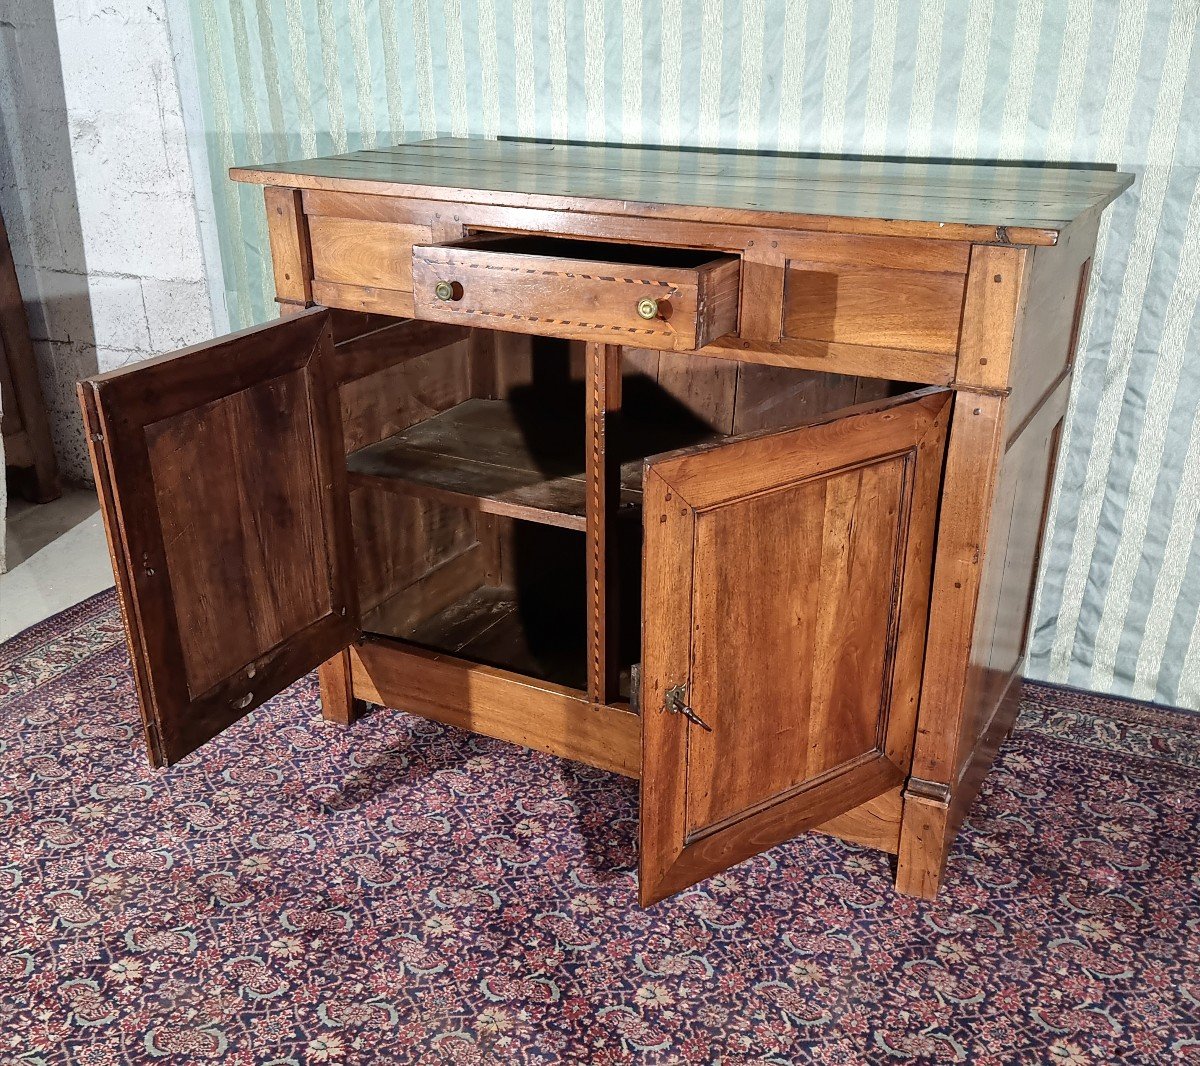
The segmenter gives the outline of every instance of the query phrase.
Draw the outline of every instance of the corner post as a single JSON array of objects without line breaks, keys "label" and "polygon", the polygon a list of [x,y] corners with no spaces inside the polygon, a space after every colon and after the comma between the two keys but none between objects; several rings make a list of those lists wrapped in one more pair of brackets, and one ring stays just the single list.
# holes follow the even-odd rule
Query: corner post
[{"label": "corner post", "polygon": [[1004,447],[1003,434],[1014,344],[1026,289],[1027,263],[1024,248],[978,245],[971,252],[955,385],[956,391],[943,478],[942,499],[935,550],[926,655],[911,774],[904,790],[896,884],[897,892],[932,899],[939,890],[949,850],[966,809],[958,796],[964,741],[977,725],[970,702],[969,678],[992,513]]}]

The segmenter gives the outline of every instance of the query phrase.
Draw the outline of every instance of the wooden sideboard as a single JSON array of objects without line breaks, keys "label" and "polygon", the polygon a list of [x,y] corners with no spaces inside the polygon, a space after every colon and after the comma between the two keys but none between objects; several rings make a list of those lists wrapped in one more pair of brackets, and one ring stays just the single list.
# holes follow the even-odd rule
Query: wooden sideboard
[{"label": "wooden sideboard", "polygon": [[386,705],[641,779],[640,892],[647,905],[805,830],[819,830],[896,854],[899,891],[932,898],[954,838],[1015,715],[1038,553],[1099,216],[1132,179],[1108,170],[883,162],[444,138],[349,155],[233,171],[236,180],[263,184],[280,320],[80,384],[152,763],[173,763],[318,665],[325,717],[349,724],[367,703]]}]

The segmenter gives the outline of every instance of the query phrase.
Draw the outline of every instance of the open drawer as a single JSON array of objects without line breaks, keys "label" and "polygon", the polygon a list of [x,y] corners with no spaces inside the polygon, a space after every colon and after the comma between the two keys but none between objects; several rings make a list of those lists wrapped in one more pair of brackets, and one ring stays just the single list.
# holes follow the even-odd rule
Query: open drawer
[{"label": "open drawer", "polygon": [[684,351],[695,350],[737,329],[740,262],[737,257],[685,249],[666,249],[542,237],[477,237],[458,242],[413,247],[414,317],[519,333],[547,334],[570,339],[628,344],[642,348]]}]

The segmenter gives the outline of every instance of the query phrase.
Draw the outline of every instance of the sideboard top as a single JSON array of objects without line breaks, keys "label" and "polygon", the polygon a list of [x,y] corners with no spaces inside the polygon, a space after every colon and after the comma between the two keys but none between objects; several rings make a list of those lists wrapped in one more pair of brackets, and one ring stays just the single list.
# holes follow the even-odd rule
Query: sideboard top
[{"label": "sideboard top", "polygon": [[1104,207],[1133,183],[1132,175],[1109,170],[1030,164],[972,164],[886,161],[726,151],[586,145],[552,141],[437,138],[310,160],[232,169],[229,176],[242,182],[519,207],[580,211],[802,229],[1048,245],[1077,217]]}]

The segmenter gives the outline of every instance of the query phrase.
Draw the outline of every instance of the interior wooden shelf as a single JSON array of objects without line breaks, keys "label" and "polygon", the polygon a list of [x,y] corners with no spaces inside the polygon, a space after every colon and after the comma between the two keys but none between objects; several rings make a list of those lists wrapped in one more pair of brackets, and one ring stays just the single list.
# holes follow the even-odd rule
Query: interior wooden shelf
[{"label": "interior wooden shelf", "polygon": [[521,412],[506,401],[471,399],[347,457],[351,483],[429,497],[472,509],[583,531],[586,523],[585,490],[581,420],[572,422],[559,416]]},{"label": "interior wooden shelf", "polygon": [[[400,433],[352,453],[347,460],[351,484],[428,497],[470,509],[581,531],[586,527],[586,486],[582,413],[574,419],[540,407],[501,400],[469,399]],[[641,462],[646,455],[695,442],[695,434],[672,434],[669,426],[631,427],[621,438],[621,508],[636,509],[641,503]]]}]

